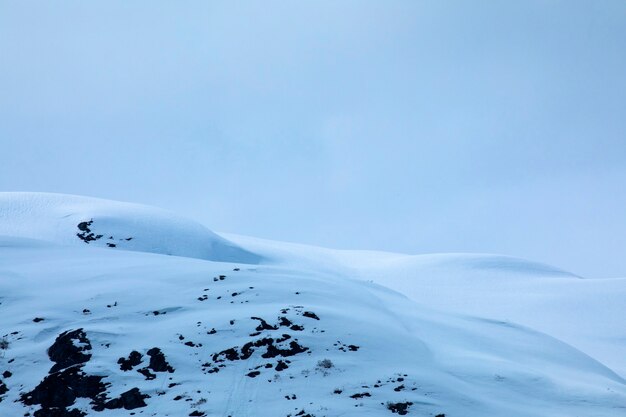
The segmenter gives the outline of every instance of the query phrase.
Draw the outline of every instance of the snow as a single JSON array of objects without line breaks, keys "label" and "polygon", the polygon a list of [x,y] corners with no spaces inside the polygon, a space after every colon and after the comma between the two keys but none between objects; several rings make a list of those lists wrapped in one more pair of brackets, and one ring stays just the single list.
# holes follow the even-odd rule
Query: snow
[{"label": "snow", "polygon": [[[406,255],[375,252],[341,251],[228,235],[225,239],[189,221],[149,208],[71,196],[14,194],[0,197],[0,305],[0,333],[10,344],[0,352],[0,375],[7,369],[13,376],[1,379],[9,389],[0,402],[0,416],[19,416],[39,410],[40,405],[23,405],[19,395],[34,390],[54,364],[45,352],[64,331],[83,329],[90,343],[90,359],[81,366],[85,374],[105,377],[107,399],[115,398],[135,387],[148,396],[145,408],[93,410],[89,400],[81,397],[66,409],[79,409],[91,416],[188,416],[195,410],[208,416],[394,416],[387,404],[411,402],[407,415],[426,416],[626,416],[626,382],[624,378],[624,325],[618,322],[623,315],[624,280],[584,279],[548,266],[496,255]],[[141,246],[109,248],[98,241],[87,243],[74,237],[77,223],[93,219],[93,226],[117,236],[135,235]],[[151,380],[136,370],[148,367],[148,351],[157,346],[175,372],[155,372]],[[248,357],[242,347],[268,338],[286,353],[292,340],[305,351],[269,358],[267,346],[259,344]],[[125,372],[117,362],[135,350],[142,355],[142,363]],[[236,249],[227,261],[219,260],[223,244]],[[219,353],[231,348],[240,357],[231,361]],[[163,243],[171,233],[173,243],[164,251]],[[283,360],[288,369],[275,368]],[[328,358],[331,367],[319,365]],[[174,248],[177,256],[165,256]]]},{"label": "snow", "polygon": [[424,306],[444,311],[516,323],[544,332],[574,346],[606,364],[621,375],[626,377],[626,327],[622,319],[626,314],[626,278],[584,278],[551,266],[517,258],[491,254],[444,254],[410,255],[369,251],[340,251],[295,244],[270,241],[228,234],[228,238],[245,248],[281,264],[303,265],[308,269],[341,274],[346,277],[377,283],[397,291]]},{"label": "snow", "polygon": [[[195,222],[164,210],[147,206],[79,196],[45,193],[25,193],[5,192],[0,194],[0,235],[34,238],[66,245],[81,246],[84,242],[77,235],[87,236],[91,233],[94,240],[89,240],[88,244],[125,250],[148,252],[220,261],[237,260],[238,262],[255,263],[260,260],[259,256],[247,252]],[[88,226],[89,232],[79,229],[79,224],[93,222]]]}]

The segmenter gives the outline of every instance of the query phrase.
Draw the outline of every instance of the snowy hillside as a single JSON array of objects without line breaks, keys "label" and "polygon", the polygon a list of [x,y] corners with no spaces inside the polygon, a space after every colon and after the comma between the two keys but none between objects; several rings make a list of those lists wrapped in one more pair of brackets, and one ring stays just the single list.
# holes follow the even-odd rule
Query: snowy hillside
[{"label": "snowy hillside", "polygon": [[238,262],[255,263],[259,261],[259,257],[240,248],[197,223],[164,210],[146,206],[78,196],[43,193],[8,193],[0,193],[0,235],[15,236],[39,239],[66,245],[81,246],[85,244],[95,246],[189,257],[219,261],[237,260]]},{"label": "snowy hillside", "polygon": [[[611,326],[617,339],[624,335],[624,326],[616,322],[600,323],[607,318],[595,297],[607,290],[578,284],[587,281],[549,267],[508,258],[456,255],[418,257],[370,252],[338,251],[231,236],[226,240],[195,224],[155,209],[79,197],[29,194],[6,194],[0,200],[0,341],[0,416],[70,417],[87,416],[394,416],[617,416],[626,415],[626,382],[602,358],[554,334],[511,318],[503,303],[515,304],[521,320],[525,302],[530,316],[542,302],[559,303],[565,312],[571,311],[571,295],[586,293],[588,322],[597,321],[600,343],[612,352],[613,340],[603,340]],[[556,331],[562,313],[557,307],[541,310]],[[88,242],[74,236],[83,232],[103,237]],[[504,302],[481,309],[477,306],[503,297]],[[612,290],[620,292],[624,282],[615,280]],[[77,225],[88,222],[89,232]],[[571,284],[570,292],[558,297]]]}]

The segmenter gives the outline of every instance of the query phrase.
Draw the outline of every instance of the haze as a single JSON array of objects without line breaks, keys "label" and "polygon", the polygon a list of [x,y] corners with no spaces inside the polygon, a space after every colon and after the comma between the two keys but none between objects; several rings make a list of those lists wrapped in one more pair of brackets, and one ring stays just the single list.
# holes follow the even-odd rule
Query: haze
[{"label": "haze", "polygon": [[546,262],[587,277],[626,276],[626,3],[622,1],[436,1],[334,1],[182,2],[136,1],[62,2],[0,1],[0,191],[43,191],[87,195],[160,206],[194,218],[213,230],[338,248],[387,250],[408,253],[455,252],[501,253]]}]

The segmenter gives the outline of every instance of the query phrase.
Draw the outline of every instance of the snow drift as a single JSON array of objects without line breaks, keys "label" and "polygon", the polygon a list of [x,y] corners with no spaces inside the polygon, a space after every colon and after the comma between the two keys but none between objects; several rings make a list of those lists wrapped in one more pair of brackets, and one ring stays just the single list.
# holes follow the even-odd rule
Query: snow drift
[{"label": "snow drift", "polygon": [[258,263],[260,257],[243,249],[212,232],[200,224],[167,211],[147,206],[79,196],[47,193],[22,193],[6,192],[0,194],[0,235],[38,239],[65,245],[105,247],[114,249],[156,253],[218,261],[234,261],[244,263]]}]

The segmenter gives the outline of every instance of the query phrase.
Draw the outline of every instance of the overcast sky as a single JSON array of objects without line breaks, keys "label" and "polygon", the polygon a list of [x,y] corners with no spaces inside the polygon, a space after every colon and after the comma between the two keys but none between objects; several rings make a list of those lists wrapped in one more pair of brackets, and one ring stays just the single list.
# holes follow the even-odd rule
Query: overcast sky
[{"label": "overcast sky", "polygon": [[626,4],[623,0],[427,1],[153,1],[0,1],[0,189],[4,191],[45,191],[78,194],[157,205],[194,218],[214,230],[339,248],[376,249],[412,253],[449,252],[484,252],[501,253],[542,261],[588,277],[626,276]]}]

